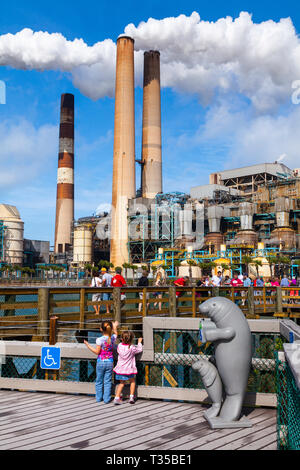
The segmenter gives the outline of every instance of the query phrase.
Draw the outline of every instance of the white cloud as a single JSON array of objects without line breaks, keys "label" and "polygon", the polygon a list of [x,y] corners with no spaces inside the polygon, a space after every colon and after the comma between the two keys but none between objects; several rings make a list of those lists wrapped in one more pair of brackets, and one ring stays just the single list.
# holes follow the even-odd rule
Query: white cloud
[{"label": "white cloud", "polygon": [[56,155],[58,151],[58,130],[57,126],[47,125],[36,127],[31,123],[24,119],[18,120],[7,120],[0,123],[0,186],[7,189],[16,185],[31,182],[43,171],[47,172],[53,159],[53,155]]},{"label": "white cloud", "polygon": [[[182,148],[187,146],[198,154],[201,162],[205,149],[214,147],[222,149],[222,159],[216,162],[218,169],[222,165],[220,169],[240,167],[258,163],[280,161],[291,168],[299,167],[299,137],[300,115],[300,106],[292,106],[284,113],[273,115],[253,115],[250,108],[241,106],[238,110],[233,110],[228,102],[224,101],[210,108],[205,117],[205,121],[193,136],[182,135],[178,137],[178,145]],[[213,155],[210,165],[214,166]]]},{"label": "white cloud", "polygon": [[[271,20],[258,23],[254,23],[250,14],[242,11],[237,19],[226,17],[213,22],[201,20],[198,12],[194,12],[189,16],[184,15],[156,20],[151,18],[137,26],[130,24],[125,27],[125,33],[135,38],[136,84],[142,84],[142,51],[150,49],[157,49],[161,51],[161,67],[162,85],[187,93],[196,93],[205,106],[219,93],[237,92],[246,96],[258,111],[267,112],[274,109],[291,95],[292,81],[300,79],[300,42],[291,19],[287,18],[276,22]],[[34,32],[28,28],[13,35],[7,34],[0,36],[0,65],[7,65],[18,69],[59,70],[71,73],[74,85],[80,89],[82,93],[93,99],[98,99],[104,96],[113,96],[115,76],[115,44],[110,38],[89,47],[82,39],[68,40],[58,33]]]}]

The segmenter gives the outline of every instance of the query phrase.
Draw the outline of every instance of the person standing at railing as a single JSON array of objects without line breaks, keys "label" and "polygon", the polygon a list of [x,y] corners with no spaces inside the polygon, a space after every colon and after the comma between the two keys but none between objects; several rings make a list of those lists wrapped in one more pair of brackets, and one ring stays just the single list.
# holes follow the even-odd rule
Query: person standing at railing
[{"label": "person standing at railing", "polygon": [[96,376],[95,388],[96,390],[96,401],[100,402],[103,400],[105,404],[109,403],[111,400],[112,376],[113,368],[113,353],[114,347],[117,337],[118,322],[104,321],[101,324],[100,331],[102,332],[102,336],[96,339],[96,347],[91,346],[85,339],[84,343],[88,348],[88,349],[97,355]]},{"label": "person standing at railing", "polygon": [[[174,281],[174,285],[178,287],[184,287],[188,285],[189,278],[188,276],[184,276],[184,277],[178,279]],[[176,293],[176,297],[177,299],[183,295],[183,292],[177,291]]]},{"label": "person standing at railing", "polygon": [[114,402],[116,405],[120,405],[122,402],[121,395],[126,381],[129,380],[130,384],[130,396],[129,403],[134,405],[135,401],[136,373],[137,375],[136,361],[135,356],[143,351],[142,343],[141,345],[143,339],[139,337],[137,346],[133,345],[134,334],[130,331],[124,331],[121,336],[122,343],[119,344],[117,349],[118,355],[118,361],[116,367],[114,368],[115,376],[116,380],[120,380],[120,384],[117,387]]},{"label": "person standing at railing", "polygon": [[[111,286],[114,287],[122,287],[126,286],[126,281],[122,275],[122,268],[120,267],[116,267],[115,270],[116,274],[115,275],[112,279],[111,282]],[[121,305],[123,305],[126,299],[126,295],[125,292],[121,293]]]},{"label": "person standing at railing", "polygon": [[[154,283],[154,286],[159,287],[167,286],[166,285],[166,274],[163,268],[160,266],[157,271]],[[153,294],[155,298],[161,299],[162,297],[162,293],[160,292],[156,292]],[[161,310],[162,306],[162,302],[159,302],[159,310]],[[154,303],[154,309],[157,305],[157,302]]]},{"label": "person standing at railing", "polygon": [[[101,270],[102,278],[102,287],[108,288],[111,287],[112,279],[112,275],[108,272],[106,268],[103,267]],[[111,294],[109,293],[103,293],[103,295],[102,300],[105,302],[110,301],[111,299]],[[110,312],[109,305],[106,303],[106,313],[109,314]]]},{"label": "person standing at railing", "polygon": [[[142,275],[139,279],[137,284],[137,288],[138,287],[144,288],[149,286],[148,272],[145,270],[143,270]],[[143,304],[141,301],[140,303],[139,301],[138,307],[138,311],[141,312]],[[144,292],[139,292],[139,299],[143,301],[144,296],[143,293]],[[146,293],[146,297],[148,300],[149,296],[149,293]],[[149,304],[147,304],[147,309],[149,306]]]},{"label": "person standing at railing", "polygon": [[219,270],[216,276],[215,274],[212,278],[212,285],[215,287],[219,287],[221,286],[222,278],[222,272],[220,271]]},{"label": "person standing at railing", "polygon": [[289,287],[290,285],[289,281],[286,275],[284,275],[281,281],[280,286],[283,287]]},{"label": "person standing at railing", "polygon": [[[289,283],[289,287],[297,287],[297,280],[295,279],[291,279]],[[298,296],[298,291],[296,290],[290,290],[290,297]],[[290,303],[294,304],[295,302],[295,300],[294,299],[290,299]]]},{"label": "person standing at railing", "polygon": [[[231,286],[234,287],[242,287],[243,285],[243,283],[239,277],[239,276],[238,272],[234,272],[233,277],[231,281]],[[238,292],[234,292],[234,296],[236,297],[238,296]],[[238,306],[239,303],[239,300],[235,300],[235,302]]]},{"label": "person standing at railing", "polygon": [[[99,315],[100,311],[100,303],[102,296],[103,295],[99,292],[92,295],[92,302],[99,302],[98,304],[93,306],[96,315]],[[102,281],[98,274],[98,273],[95,272],[91,282],[90,287],[96,288],[100,288],[102,284]]]},{"label": "person standing at railing", "polygon": [[[248,289],[251,285],[251,280],[248,276],[247,273],[244,273],[243,276],[243,287],[247,288]],[[242,300],[242,304],[244,307],[246,303],[247,291],[245,290],[243,290],[241,293],[242,297],[245,297]]]}]

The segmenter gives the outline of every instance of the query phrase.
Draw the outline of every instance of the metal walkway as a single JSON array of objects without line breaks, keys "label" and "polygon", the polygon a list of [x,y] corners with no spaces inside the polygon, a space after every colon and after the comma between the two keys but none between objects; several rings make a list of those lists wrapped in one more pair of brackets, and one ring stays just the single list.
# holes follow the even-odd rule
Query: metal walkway
[{"label": "metal walkway", "polygon": [[254,427],[235,430],[227,429],[216,431],[211,430],[203,416],[206,407],[199,404],[147,400],[139,399],[134,406],[125,401],[121,406],[110,404],[96,403],[95,397],[91,396],[0,390],[0,450],[14,449],[19,450],[33,449],[48,450],[54,449],[85,450],[101,449],[110,450],[193,450],[236,449],[243,450],[276,449],[276,410],[263,408],[245,409],[244,412],[252,421]]}]

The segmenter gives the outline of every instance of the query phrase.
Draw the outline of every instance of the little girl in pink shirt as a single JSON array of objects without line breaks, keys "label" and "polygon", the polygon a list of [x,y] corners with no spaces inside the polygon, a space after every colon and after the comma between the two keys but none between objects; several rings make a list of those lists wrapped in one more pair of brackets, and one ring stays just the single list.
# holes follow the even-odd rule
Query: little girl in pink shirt
[{"label": "little girl in pink shirt", "polygon": [[114,368],[115,376],[116,380],[120,380],[120,383],[117,387],[114,402],[117,405],[122,403],[121,399],[120,397],[126,381],[129,380],[130,384],[130,398],[129,403],[134,404],[135,402],[134,396],[136,383],[135,381],[135,377],[137,373],[135,355],[142,352],[142,338],[138,338],[138,345],[136,346],[132,344],[134,335],[131,331],[126,331],[121,334],[122,343],[119,344],[117,349],[118,355],[118,361],[116,367]]}]

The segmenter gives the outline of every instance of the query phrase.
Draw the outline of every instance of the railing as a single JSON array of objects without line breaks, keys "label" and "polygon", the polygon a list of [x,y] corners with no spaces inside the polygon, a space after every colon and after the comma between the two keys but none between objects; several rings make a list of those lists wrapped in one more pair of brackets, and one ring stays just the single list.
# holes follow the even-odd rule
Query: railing
[{"label": "railing", "polygon": [[[208,402],[208,397],[199,375],[191,368],[191,364],[199,359],[199,355],[209,357],[213,352],[212,347],[199,342],[198,335],[199,319],[191,318],[177,318],[147,317],[143,320],[142,334],[144,339],[143,354],[138,358],[137,393],[140,398],[167,399],[202,402]],[[49,344],[44,342],[4,341],[0,343],[3,362],[0,375],[0,388],[40,391],[95,394],[95,386],[96,356],[82,344],[58,343],[54,346],[61,348],[61,368],[57,371],[49,371],[40,368],[41,347]],[[252,334],[252,365],[244,405],[277,407],[275,378],[276,372],[274,352],[278,351],[280,360],[284,362],[283,344],[290,336],[294,322],[276,319],[254,320],[249,319],[248,323]]]},{"label": "railing", "polygon": [[[293,343],[284,345],[285,361],[281,361],[277,356],[276,365],[276,374],[277,396],[278,409],[277,414],[277,445],[278,449],[289,450],[300,450],[300,341]],[[298,338],[300,338],[300,329],[298,329]]]},{"label": "railing", "polygon": [[[300,298],[298,288],[264,287],[237,288],[231,287],[173,287],[157,287],[140,288],[135,287],[98,289],[86,287],[76,287],[62,288],[58,287],[22,288],[0,288],[0,338],[20,339],[24,338],[39,341],[49,341],[50,319],[55,315],[57,332],[61,341],[75,341],[74,333],[78,330],[83,335],[89,331],[99,329],[99,319],[112,319],[117,320],[127,328],[138,329],[144,317],[159,316],[168,316],[172,317],[181,316],[194,318],[199,317],[199,305],[212,296],[224,296],[237,303],[248,319],[257,319],[267,317],[292,318],[297,322],[300,317]],[[99,292],[109,294],[109,300],[93,301],[92,295]],[[103,309],[100,315],[96,315],[94,309],[97,304]],[[126,293],[126,299],[122,300],[122,293]]]}]

